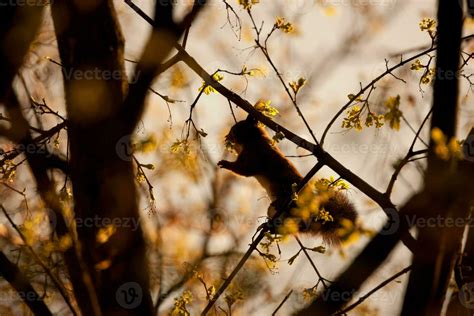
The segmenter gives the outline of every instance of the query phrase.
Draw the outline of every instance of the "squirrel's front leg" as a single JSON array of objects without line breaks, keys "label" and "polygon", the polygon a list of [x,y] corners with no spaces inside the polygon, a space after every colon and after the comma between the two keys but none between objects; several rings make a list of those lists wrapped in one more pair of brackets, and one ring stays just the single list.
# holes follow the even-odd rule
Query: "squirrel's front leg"
[{"label": "squirrel's front leg", "polygon": [[254,175],[250,167],[241,162],[243,161],[238,159],[237,161],[233,162],[228,161],[224,160],[219,161],[217,165],[221,168],[227,169],[237,174],[244,176],[250,176]]},{"label": "squirrel's front leg", "polygon": [[235,163],[226,160],[222,160],[217,163],[217,164],[220,168],[229,169],[227,170],[232,170],[232,165]]}]

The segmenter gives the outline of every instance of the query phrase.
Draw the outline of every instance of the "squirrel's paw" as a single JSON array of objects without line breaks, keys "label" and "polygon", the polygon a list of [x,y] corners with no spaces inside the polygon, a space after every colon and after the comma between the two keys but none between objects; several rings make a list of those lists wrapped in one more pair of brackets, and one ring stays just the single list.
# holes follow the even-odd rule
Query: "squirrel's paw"
[{"label": "squirrel's paw", "polygon": [[221,168],[228,168],[230,163],[231,162],[224,160],[222,160],[218,162],[217,165],[218,166]]}]

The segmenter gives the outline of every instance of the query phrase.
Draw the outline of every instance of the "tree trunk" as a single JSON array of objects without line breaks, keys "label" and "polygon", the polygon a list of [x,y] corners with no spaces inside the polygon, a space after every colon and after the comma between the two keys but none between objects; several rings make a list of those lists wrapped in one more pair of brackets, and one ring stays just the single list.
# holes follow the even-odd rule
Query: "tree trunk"
[{"label": "tree trunk", "polygon": [[[447,219],[468,218],[469,203],[462,188],[468,183],[460,170],[451,160],[447,161],[440,159],[434,152],[435,144],[431,139],[423,196],[427,202],[425,207],[417,210],[416,214],[424,218],[444,218],[442,225],[419,227],[419,234],[418,241],[422,250],[415,253],[413,259],[413,266],[405,298],[402,315],[439,315],[442,309],[446,293],[457,256],[460,250],[463,227],[449,227]],[[439,128],[448,140],[455,136],[457,116],[458,90],[458,75],[463,17],[462,9],[458,2],[449,0],[439,0],[438,17],[436,75],[434,86],[433,109],[431,129]]]},{"label": "tree trunk", "polygon": [[[62,65],[68,121],[68,133],[70,148],[70,166],[74,197],[74,210],[77,223],[77,231],[82,255],[92,276],[101,310],[104,315],[151,315],[153,310],[149,291],[148,270],[145,247],[139,220],[138,204],[131,153],[123,152],[121,146],[129,147],[129,133],[117,117],[126,93],[127,83],[123,61],[124,42],[113,5],[112,0],[80,1],[57,0],[52,4],[52,12]],[[106,242],[99,242],[96,236],[113,223],[115,231]]]}]

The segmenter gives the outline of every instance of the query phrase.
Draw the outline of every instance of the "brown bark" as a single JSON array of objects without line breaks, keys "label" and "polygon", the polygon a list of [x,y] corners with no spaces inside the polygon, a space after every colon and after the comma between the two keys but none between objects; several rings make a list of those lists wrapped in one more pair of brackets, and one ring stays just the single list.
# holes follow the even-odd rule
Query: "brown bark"
[{"label": "brown bark", "polygon": [[[54,191],[54,184],[46,173],[51,166],[51,161],[43,151],[39,150],[31,136],[29,124],[23,115],[17,99],[12,87],[12,82],[26,55],[30,45],[36,34],[41,21],[43,7],[36,5],[27,5],[23,6],[7,5],[0,12],[1,27],[0,32],[0,68],[2,72],[0,76],[0,100],[5,106],[12,121],[12,127],[6,131],[6,136],[15,142],[22,145],[26,148],[35,148],[25,153],[34,178],[37,184],[39,193],[45,202],[53,211],[57,218],[57,233],[61,237],[69,232],[62,217],[61,209]],[[68,267],[73,283],[82,285],[82,274],[72,264],[79,263],[73,248],[69,248],[64,255],[66,262],[71,263]]]},{"label": "brown bark", "polygon": [[[463,227],[449,227],[445,225],[438,227],[419,227],[419,234],[418,241],[423,251],[414,253],[413,262],[413,270],[411,274],[402,311],[402,315],[440,315],[447,290],[457,257],[460,251]],[[431,128],[439,128],[448,140],[455,136],[457,116],[458,90],[458,75],[462,29],[463,12],[458,3],[448,0],[440,0],[438,10],[436,76],[434,84],[433,109]],[[415,214],[425,218],[436,217],[457,219],[458,218],[467,218],[469,209],[469,199],[464,188],[470,180],[465,176],[469,174],[470,165],[458,164],[440,159],[434,152],[435,144],[431,140],[423,196],[427,202],[424,207],[417,209]]]},{"label": "brown bark", "polygon": [[[53,3],[52,12],[62,64],[68,120],[68,134],[70,146],[70,173],[73,186],[75,216],[78,221],[77,230],[81,248],[80,252],[91,272],[101,311],[104,315],[151,315],[152,309],[148,280],[148,264],[146,259],[145,246],[140,226],[135,227],[129,223],[139,223],[139,214],[134,172],[131,157],[119,155],[117,147],[122,137],[127,137],[133,130],[125,131],[123,123],[116,118],[124,100],[127,84],[123,62],[123,49],[124,43],[112,1],[101,0],[84,2],[59,0]],[[96,237],[100,229],[115,221],[121,224],[115,225],[116,232],[103,245],[97,241]],[[132,287],[132,296],[126,297],[127,292]],[[85,225],[86,221],[93,222],[93,225]],[[127,145],[128,137],[123,144]]]},{"label": "brown bark", "polygon": [[21,272],[18,267],[14,264],[7,258],[3,252],[0,252],[0,275],[6,279],[10,284],[17,292],[20,297],[35,315],[44,316],[48,316],[52,314],[46,305],[43,300],[31,285],[29,281]]}]

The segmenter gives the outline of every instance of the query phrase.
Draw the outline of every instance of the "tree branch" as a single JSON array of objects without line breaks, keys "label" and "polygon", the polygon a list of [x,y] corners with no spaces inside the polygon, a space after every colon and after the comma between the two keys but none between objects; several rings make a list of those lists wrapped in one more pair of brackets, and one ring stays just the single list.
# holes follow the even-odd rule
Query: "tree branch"
[{"label": "tree branch", "polygon": [[413,268],[410,266],[398,272],[389,278],[385,280],[364,295],[360,297],[357,301],[344,309],[336,313],[335,315],[345,315],[351,310],[355,308],[362,303],[373,294],[388,284],[402,275],[410,271]]},{"label": "tree branch", "polygon": [[153,31],[138,62],[133,78],[119,114],[119,118],[130,134],[133,131],[143,112],[145,105],[145,99],[152,81],[169,67],[169,63],[163,64],[164,59],[167,57],[183,33],[191,24],[198,14],[204,7],[206,0],[195,0],[192,10],[186,15],[180,23],[175,23],[172,19],[172,15],[173,7],[172,3],[157,1],[155,11],[155,18],[154,20],[149,17],[137,6],[130,0],[124,0],[127,4],[153,27]]},{"label": "tree branch", "polygon": [[32,255],[35,261],[42,267],[45,272],[50,278],[67,304],[73,315],[77,315],[77,314],[67,293],[63,285],[41,259],[34,250],[29,244],[24,234],[14,222],[2,204],[0,204],[0,208],[4,214],[7,219],[18,234]]},{"label": "tree branch", "polygon": [[[12,131],[21,147],[26,149],[25,154],[27,159],[41,197],[45,203],[54,213],[56,217],[56,231],[60,237],[70,233],[62,214],[62,208],[55,190],[55,184],[49,177],[47,172],[48,166],[37,144],[33,140],[29,131],[29,124],[23,115],[17,98],[14,91],[10,90],[7,95],[5,104],[12,119],[12,126],[16,129]],[[74,242],[74,246],[67,249],[64,254],[69,274],[71,278],[77,294],[78,288],[89,295],[89,301],[86,306],[91,302],[94,302],[93,297],[95,294],[90,277],[88,278],[89,273],[80,257],[76,252],[78,244]],[[62,128],[60,124],[49,131],[56,132]],[[44,133],[39,138],[48,137]],[[80,269],[75,268],[79,263]]]},{"label": "tree branch", "polygon": [[[461,252],[462,238],[464,228],[459,225],[429,225],[424,227],[419,227],[419,235],[418,240],[424,251],[414,253],[413,260],[413,270],[410,276],[402,311],[403,315],[438,315],[442,312],[446,294],[458,254]],[[455,137],[458,112],[459,75],[463,22],[463,10],[459,4],[448,0],[439,0],[438,4],[437,31],[436,35],[437,39],[436,73],[433,90],[433,111],[431,121],[431,130],[436,128],[441,131],[448,143]],[[472,202],[470,193],[465,184],[471,182],[472,164],[466,168],[467,161],[453,161],[458,158],[442,159],[435,153],[437,145],[432,136],[430,143],[427,169],[425,175],[425,184],[422,195],[427,202],[414,210],[413,214],[425,218],[439,217],[454,220],[466,220],[469,216],[469,206]]]},{"label": "tree branch", "polygon": [[19,296],[25,303],[35,315],[44,316],[51,316],[53,315],[40,296],[31,285],[28,280],[21,272],[18,267],[14,264],[7,258],[3,252],[0,252],[0,273],[10,284],[17,292]]}]

